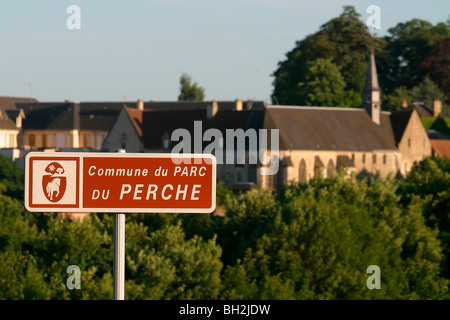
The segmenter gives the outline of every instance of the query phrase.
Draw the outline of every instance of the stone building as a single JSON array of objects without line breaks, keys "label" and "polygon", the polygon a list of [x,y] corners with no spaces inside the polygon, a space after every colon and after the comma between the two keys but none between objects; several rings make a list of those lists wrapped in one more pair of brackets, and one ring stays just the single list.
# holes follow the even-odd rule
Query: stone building
[{"label": "stone building", "polygon": [[[180,141],[171,141],[172,133],[176,130],[182,128],[193,138],[187,142],[200,141],[195,151],[193,147],[186,150],[193,152],[211,152],[216,150],[206,149],[213,139],[207,135],[208,130],[215,128],[221,133],[218,144],[224,148],[223,161],[219,161],[217,178],[230,188],[243,189],[258,185],[267,188],[277,188],[291,181],[307,181],[317,176],[327,177],[334,176],[338,170],[344,169],[348,174],[355,173],[360,177],[378,174],[383,177],[391,174],[398,177],[405,176],[415,162],[431,155],[431,144],[416,109],[407,109],[397,112],[382,111],[381,100],[374,55],[372,51],[370,57],[363,97],[363,108],[312,107],[268,105],[261,101],[241,101],[179,102],[142,102],[138,108],[124,107],[104,142],[103,151],[112,151],[118,148],[123,148],[130,152],[170,152]],[[273,130],[278,130],[279,140],[278,153],[271,152],[271,147],[267,147],[267,154],[278,160],[279,167],[276,175],[261,175],[264,164],[260,161],[255,164],[250,159],[255,157],[254,149],[250,149],[250,133],[260,134],[261,130],[266,130],[268,134]],[[241,138],[245,138],[245,162],[239,164],[236,157],[232,163],[225,161],[226,155],[231,150],[226,147],[231,138],[236,143]],[[259,139],[257,152],[261,151]]]}]

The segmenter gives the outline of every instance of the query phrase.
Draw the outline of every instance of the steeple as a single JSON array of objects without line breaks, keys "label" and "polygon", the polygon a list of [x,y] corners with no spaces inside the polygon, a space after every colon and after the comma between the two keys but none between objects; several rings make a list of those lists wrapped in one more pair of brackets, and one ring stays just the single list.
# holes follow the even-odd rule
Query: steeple
[{"label": "steeple", "polygon": [[362,105],[366,110],[370,116],[373,122],[378,125],[380,124],[381,110],[381,100],[377,74],[374,53],[373,48],[371,51],[367,73],[365,85],[362,96]]}]

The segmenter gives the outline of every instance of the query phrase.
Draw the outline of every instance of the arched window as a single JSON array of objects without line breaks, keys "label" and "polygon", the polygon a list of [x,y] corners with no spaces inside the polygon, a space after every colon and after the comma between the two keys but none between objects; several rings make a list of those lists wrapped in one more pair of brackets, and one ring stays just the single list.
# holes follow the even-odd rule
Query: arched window
[{"label": "arched window", "polygon": [[328,177],[333,177],[335,174],[336,173],[334,164],[331,158],[328,162],[327,167],[327,177],[330,178]]},{"label": "arched window", "polygon": [[322,169],[323,171],[324,165],[318,156],[315,157],[314,170],[314,177],[317,178],[323,176]]},{"label": "arched window", "polygon": [[301,159],[301,160],[299,164],[299,176],[298,181],[301,182],[306,182],[307,176],[307,172],[306,163],[304,159]]}]

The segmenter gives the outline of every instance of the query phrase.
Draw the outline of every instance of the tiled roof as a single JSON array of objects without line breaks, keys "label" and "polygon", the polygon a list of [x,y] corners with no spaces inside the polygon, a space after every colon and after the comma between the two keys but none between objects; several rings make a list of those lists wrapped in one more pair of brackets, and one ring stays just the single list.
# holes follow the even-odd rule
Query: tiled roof
[{"label": "tiled roof", "polygon": [[396,112],[391,113],[390,117],[391,119],[392,126],[393,132],[395,139],[397,145],[400,141],[402,137],[410,118],[414,110],[414,109],[410,110],[404,110]]},{"label": "tiled roof", "polygon": [[1,96],[0,96],[0,109],[15,109],[16,107],[16,103],[29,102],[38,102],[38,100],[34,98],[22,97]]},{"label": "tiled roof", "polygon": [[78,128],[82,130],[109,131],[115,122],[120,111],[123,107],[125,103],[120,103],[108,102],[104,103],[90,102],[79,103],[79,111],[77,117],[76,104],[69,102],[63,103],[16,103],[17,107],[23,109],[26,117],[23,121],[23,130],[70,130],[77,129],[77,123],[79,118]]},{"label": "tiled roof", "polygon": [[300,107],[278,106],[268,106],[265,122],[265,128],[278,128],[280,136],[280,150],[324,150],[353,151],[366,151],[378,149],[396,149],[396,145],[392,132],[389,114],[384,112],[381,115],[381,125],[379,126],[373,123],[370,118],[365,109],[359,109],[324,107]]},{"label": "tiled roof", "polygon": [[450,158],[450,139],[430,139],[430,140],[432,147],[432,148],[436,154],[442,157],[445,156],[449,158]]}]

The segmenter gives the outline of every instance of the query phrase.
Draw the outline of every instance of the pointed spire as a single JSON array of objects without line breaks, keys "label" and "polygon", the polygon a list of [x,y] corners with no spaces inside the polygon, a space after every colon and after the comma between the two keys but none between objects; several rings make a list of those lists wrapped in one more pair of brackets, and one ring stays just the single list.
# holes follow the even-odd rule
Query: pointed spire
[{"label": "pointed spire", "polygon": [[371,49],[369,64],[366,81],[366,85],[371,91],[376,90],[380,91],[379,90],[378,79],[376,65],[375,60],[374,51],[375,50]]},{"label": "pointed spire", "polygon": [[380,90],[379,87],[374,52],[372,48],[371,52],[367,72],[365,86],[363,91],[362,100],[363,98],[362,104],[369,114],[373,122],[379,125],[380,124],[381,108]]}]

